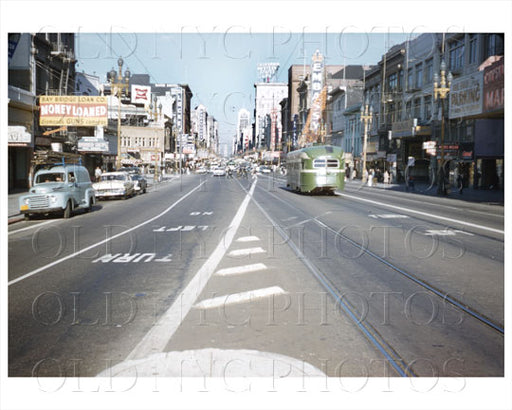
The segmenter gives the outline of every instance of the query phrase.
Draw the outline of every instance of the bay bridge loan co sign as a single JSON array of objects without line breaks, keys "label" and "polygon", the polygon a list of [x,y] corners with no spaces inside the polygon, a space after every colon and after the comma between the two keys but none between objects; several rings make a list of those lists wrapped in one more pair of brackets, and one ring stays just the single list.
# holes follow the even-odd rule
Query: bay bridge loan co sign
[{"label": "bay bridge loan co sign", "polygon": [[93,96],[39,96],[40,122],[40,126],[106,126],[108,123],[108,116],[107,97]]}]

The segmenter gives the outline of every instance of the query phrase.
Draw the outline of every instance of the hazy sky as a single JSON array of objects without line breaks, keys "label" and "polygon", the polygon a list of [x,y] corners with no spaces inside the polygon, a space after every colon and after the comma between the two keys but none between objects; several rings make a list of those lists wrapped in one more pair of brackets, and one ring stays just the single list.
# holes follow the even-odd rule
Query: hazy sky
[{"label": "hazy sky", "polygon": [[193,92],[192,109],[200,103],[207,107],[209,113],[217,119],[222,143],[230,142],[235,132],[237,113],[240,108],[247,108],[252,114],[254,105],[254,83],[258,81],[257,63],[276,62],[280,64],[276,81],[287,83],[287,69],[294,64],[311,64],[311,56],[318,49],[325,56],[326,64],[376,64],[387,48],[407,40],[411,36],[404,33],[378,34],[287,32],[275,33],[243,33],[226,30],[224,32],[160,33],[78,33],[76,42],[77,70],[98,75],[103,82],[108,71],[117,66],[117,60],[120,55],[125,61],[123,69],[129,68],[132,74],[149,74],[152,83],[187,83]]}]

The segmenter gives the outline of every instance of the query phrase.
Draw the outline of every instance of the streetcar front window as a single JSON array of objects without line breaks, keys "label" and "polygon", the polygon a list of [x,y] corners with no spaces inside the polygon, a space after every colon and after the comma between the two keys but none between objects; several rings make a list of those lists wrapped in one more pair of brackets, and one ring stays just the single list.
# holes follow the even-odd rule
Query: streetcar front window
[{"label": "streetcar front window", "polygon": [[326,164],[326,160],[324,159],[315,159],[313,162],[313,167],[316,168],[325,168]]},{"label": "streetcar front window", "polygon": [[334,158],[318,158],[313,161],[313,167],[316,168],[326,168],[324,167],[333,168],[339,168],[339,160]]}]

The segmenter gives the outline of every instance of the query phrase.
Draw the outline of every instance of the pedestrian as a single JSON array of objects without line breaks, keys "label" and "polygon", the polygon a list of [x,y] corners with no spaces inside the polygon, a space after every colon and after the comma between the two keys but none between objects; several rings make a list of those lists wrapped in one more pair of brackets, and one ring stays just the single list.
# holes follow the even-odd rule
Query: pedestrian
[{"label": "pedestrian", "polygon": [[460,170],[457,176],[457,182],[459,194],[461,194],[463,193],[464,181],[464,177],[462,172]]},{"label": "pedestrian", "polygon": [[389,184],[389,173],[386,169],[383,176],[383,180],[384,184]]},{"label": "pedestrian", "polygon": [[99,182],[102,174],[102,171],[100,167],[98,165],[95,170],[95,177],[97,182]]},{"label": "pedestrian", "polygon": [[411,189],[413,192],[415,189],[414,182],[414,178],[411,176],[409,176],[409,183],[408,185]]}]

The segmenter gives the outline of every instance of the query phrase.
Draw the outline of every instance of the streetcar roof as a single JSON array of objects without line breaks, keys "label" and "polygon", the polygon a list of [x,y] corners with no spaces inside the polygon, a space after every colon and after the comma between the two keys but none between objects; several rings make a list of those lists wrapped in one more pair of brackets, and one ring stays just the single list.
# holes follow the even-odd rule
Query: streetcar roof
[{"label": "streetcar roof", "polygon": [[320,156],[328,155],[339,156],[343,155],[343,151],[341,147],[329,145],[313,145],[315,146],[306,147],[289,153],[288,156],[294,157],[295,156],[299,156],[302,154],[306,154],[310,158],[314,158]]}]

